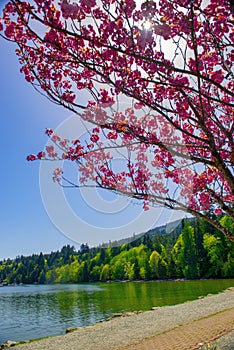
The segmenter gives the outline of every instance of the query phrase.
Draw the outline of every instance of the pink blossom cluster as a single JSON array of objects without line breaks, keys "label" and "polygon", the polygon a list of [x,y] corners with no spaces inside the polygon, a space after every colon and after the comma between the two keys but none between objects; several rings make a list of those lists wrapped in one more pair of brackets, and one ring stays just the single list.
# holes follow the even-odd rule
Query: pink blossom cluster
[{"label": "pink blossom cluster", "polygon": [[[134,0],[82,0],[76,1],[62,0],[60,4],[52,0],[36,0],[31,4],[18,0],[13,0],[6,5],[0,24],[0,30],[6,38],[17,43],[17,53],[25,79],[55,102],[81,115],[82,119],[92,123],[96,126],[83,145],[79,140],[69,141],[47,130],[53,144],[37,155],[28,155],[28,160],[60,158],[76,162],[81,175],[81,182],[93,181],[101,186],[142,200],[145,209],[151,204],[157,203],[203,215],[212,206],[220,215],[221,211],[233,216],[234,183],[233,176],[234,87],[233,74],[234,49],[233,18],[229,2],[225,0],[161,1],[143,1],[140,8]],[[112,165],[112,149],[126,149],[123,169],[114,171]],[[130,107],[120,110],[113,107],[124,96],[128,101]],[[82,103],[84,89],[90,96],[88,103]],[[56,149],[56,145],[63,149],[62,157]],[[170,192],[171,185],[178,197]],[[57,170],[55,179],[62,174]],[[143,25],[150,22],[149,28]]]}]

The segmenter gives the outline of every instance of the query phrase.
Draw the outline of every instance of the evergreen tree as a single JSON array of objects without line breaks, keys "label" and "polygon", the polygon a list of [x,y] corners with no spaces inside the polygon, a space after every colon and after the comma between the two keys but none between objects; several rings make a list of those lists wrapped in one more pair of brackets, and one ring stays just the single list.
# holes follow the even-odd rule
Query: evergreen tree
[{"label": "evergreen tree", "polygon": [[182,272],[184,277],[189,278],[199,278],[199,267],[197,259],[195,242],[194,235],[194,229],[192,226],[186,225],[183,229],[182,233],[179,237],[173,249],[173,255],[175,262],[177,266],[177,274]]}]

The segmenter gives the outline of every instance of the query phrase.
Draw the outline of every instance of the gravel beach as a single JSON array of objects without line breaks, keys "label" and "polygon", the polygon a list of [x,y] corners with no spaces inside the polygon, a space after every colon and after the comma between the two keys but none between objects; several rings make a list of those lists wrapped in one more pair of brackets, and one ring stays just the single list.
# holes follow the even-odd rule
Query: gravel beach
[{"label": "gravel beach", "polygon": [[[169,331],[197,320],[203,319],[218,313],[222,316],[222,311],[229,310],[229,319],[231,314],[233,330],[234,328],[234,287],[229,289],[217,295],[211,295],[192,301],[172,306],[156,307],[153,310],[142,313],[131,314],[127,313],[121,317],[115,317],[108,321],[99,323],[88,327],[79,328],[73,332],[59,336],[46,338],[41,340],[13,347],[19,350],[109,350],[119,349],[123,347],[127,349],[130,345],[144,342],[144,340]],[[139,348],[146,349],[144,346]]]}]

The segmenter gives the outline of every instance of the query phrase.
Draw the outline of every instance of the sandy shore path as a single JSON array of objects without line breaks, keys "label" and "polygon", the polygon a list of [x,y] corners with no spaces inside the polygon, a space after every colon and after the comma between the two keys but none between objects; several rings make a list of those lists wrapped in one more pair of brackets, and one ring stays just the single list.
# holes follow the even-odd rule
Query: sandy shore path
[{"label": "sandy shore path", "polygon": [[[217,295],[208,296],[197,300],[178,305],[155,308],[154,310],[129,316],[114,318],[107,322],[103,322],[92,326],[79,328],[74,332],[59,336],[44,339],[34,342],[17,346],[13,349],[24,350],[111,350],[117,349],[136,350],[170,350],[195,349],[200,347],[204,341],[207,342],[231,331],[234,327],[234,289],[230,289]],[[178,348],[174,346],[179,342]]]}]

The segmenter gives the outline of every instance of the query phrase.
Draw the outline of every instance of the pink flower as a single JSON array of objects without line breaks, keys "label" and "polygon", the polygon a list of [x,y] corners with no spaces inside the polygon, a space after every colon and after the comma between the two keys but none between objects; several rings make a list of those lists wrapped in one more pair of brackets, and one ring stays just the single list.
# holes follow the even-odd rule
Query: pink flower
[{"label": "pink flower", "polygon": [[81,0],[81,4],[80,2],[81,7],[85,7],[86,6],[90,8],[95,6],[96,4],[96,0]]},{"label": "pink flower", "polygon": [[63,174],[63,170],[60,168],[56,168],[53,173],[53,181],[59,183],[61,182],[61,175]]},{"label": "pink flower", "polygon": [[53,133],[53,129],[49,129],[47,128],[45,132],[46,135],[51,136]]},{"label": "pink flower", "polygon": [[92,142],[96,143],[99,139],[99,136],[97,134],[93,134],[93,136],[92,134],[90,138],[91,142]]},{"label": "pink flower", "polygon": [[54,142],[57,142],[61,140],[61,139],[60,135],[56,134],[54,134],[51,136],[51,140]]},{"label": "pink flower", "polygon": [[220,84],[224,80],[224,76],[222,70],[220,69],[221,70],[214,71],[210,73],[213,80],[218,83]]},{"label": "pink flower", "polygon": [[111,140],[115,140],[119,137],[118,136],[117,132],[110,132],[107,134],[107,138]]},{"label": "pink flower", "polygon": [[45,39],[45,40],[49,42],[56,43],[58,42],[58,34],[56,30],[55,29],[51,29],[47,34],[46,32]]},{"label": "pink flower", "polygon": [[61,175],[62,173],[63,175],[63,172],[61,168],[56,168],[54,171],[54,175],[57,176]]},{"label": "pink flower", "polygon": [[63,17],[66,19],[70,17],[70,18],[75,19],[77,18],[78,14],[80,8],[79,8],[78,4],[74,3],[73,4],[69,4],[67,0],[63,0],[61,4],[61,9]]},{"label": "pink flower", "polygon": [[40,151],[37,155],[37,159],[41,159],[45,158],[46,154],[46,153],[41,151],[41,153]]},{"label": "pink flower", "polygon": [[134,108],[138,110],[138,109],[142,109],[144,105],[142,102],[135,102],[134,104]]},{"label": "pink flower", "polygon": [[66,103],[70,103],[74,102],[75,98],[76,98],[75,94],[71,91],[67,91],[63,93],[61,97],[62,97],[62,98]]},{"label": "pink flower", "polygon": [[15,34],[15,25],[13,25],[12,23],[6,27],[5,32],[6,37],[11,38],[9,39],[13,39]]},{"label": "pink flower", "polygon": [[95,127],[93,130],[94,133],[99,133],[100,132],[100,128],[99,127]]},{"label": "pink flower", "polygon": [[65,138],[66,139],[61,139],[59,143],[59,145],[63,148],[65,148],[67,145],[69,141],[69,140]]},{"label": "pink flower", "polygon": [[169,25],[165,23],[162,24],[158,25],[155,25],[154,28],[154,33],[157,35],[165,37],[163,38],[167,38],[169,37],[171,33],[171,29]]},{"label": "pink flower", "polygon": [[145,211],[149,210],[149,206],[147,202],[145,201],[144,200],[143,207],[144,211]]},{"label": "pink flower", "polygon": [[221,215],[222,213],[222,209],[221,208],[217,208],[214,210],[214,214],[217,215]]},{"label": "pink flower", "polygon": [[33,161],[37,159],[36,155],[30,154],[32,155],[28,155],[26,159],[28,160],[26,161]]},{"label": "pink flower", "polygon": [[46,146],[46,150],[48,154],[49,157],[52,158],[56,158],[58,156],[57,151],[56,153],[53,145],[49,145],[51,146]]}]

